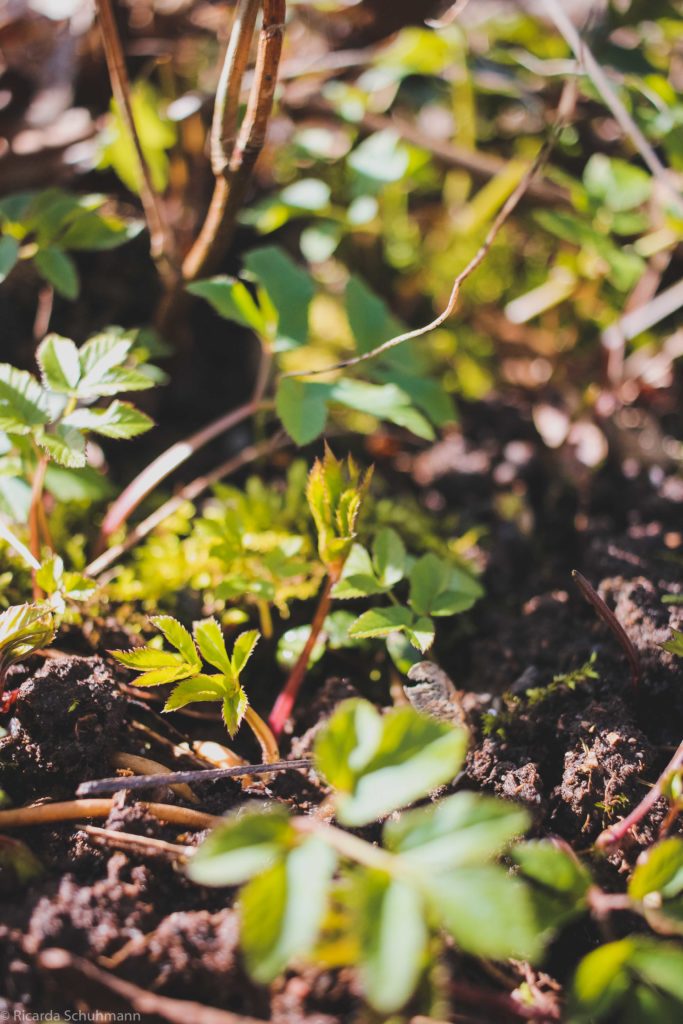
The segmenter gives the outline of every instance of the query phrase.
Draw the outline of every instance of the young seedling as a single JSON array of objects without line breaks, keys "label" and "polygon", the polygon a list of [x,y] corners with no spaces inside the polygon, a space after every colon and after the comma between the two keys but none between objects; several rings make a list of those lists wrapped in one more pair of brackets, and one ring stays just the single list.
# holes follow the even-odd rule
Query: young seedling
[{"label": "young seedling", "polygon": [[10,666],[20,661],[36,650],[52,643],[56,634],[54,611],[49,602],[37,602],[33,604],[10,606],[0,616],[0,713],[7,713],[16,699],[19,691],[15,690],[5,697],[5,686],[7,673]]},{"label": "young seedling", "polygon": [[[236,638],[232,655],[228,654],[221,627],[215,619],[211,618],[194,623],[193,636],[172,616],[158,616],[151,619],[152,624],[157,627],[174,650],[168,651],[150,645],[128,651],[109,651],[122,665],[141,673],[135,683],[141,688],[173,683],[174,687],[164,706],[165,713],[199,702],[219,702],[224,723],[230,736],[234,737],[243,719],[247,722],[261,746],[265,761],[279,761],[278,745],[268,726],[250,706],[241,682],[241,675],[261,635],[255,630],[244,632]],[[202,658],[219,671],[213,673],[204,672]]]},{"label": "young seedling", "polygon": [[280,735],[291,713],[306,672],[310,658],[322,630],[330,608],[333,589],[341,576],[356,535],[356,526],[362,503],[372,477],[372,469],[362,474],[349,455],[346,464],[336,458],[326,445],[323,461],[317,458],[309,475],[306,494],[317,532],[319,557],[325,568],[326,576],[307,640],[273,708],[269,720],[275,734]]}]

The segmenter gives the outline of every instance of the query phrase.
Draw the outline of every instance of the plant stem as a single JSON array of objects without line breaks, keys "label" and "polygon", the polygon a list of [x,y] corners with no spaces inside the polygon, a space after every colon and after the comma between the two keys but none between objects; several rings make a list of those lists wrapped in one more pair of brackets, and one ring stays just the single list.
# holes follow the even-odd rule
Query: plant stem
[{"label": "plant stem", "polygon": [[585,577],[577,570],[572,570],[572,576],[581,593],[594,609],[598,615],[612,631],[627,656],[631,670],[632,687],[637,690],[642,675],[639,655],[634,645],[623,627],[611,610]]},{"label": "plant stem", "polygon": [[668,765],[661,774],[655,784],[635,808],[625,818],[604,830],[598,837],[595,844],[596,848],[601,849],[609,848],[621,845],[631,828],[642,820],[653,808],[657,802],[663,795],[665,785],[670,775],[683,767],[683,742],[681,742]]},{"label": "plant stem", "polygon": [[[33,475],[28,523],[29,533],[29,546],[32,554],[39,567],[41,550],[40,507],[42,501],[44,484],[48,463],[48,456],[41,454]],[[33,580],[33,594],[34,600],[40,600],[44,594],[36,581],[36,568],[34,567],[32,572]]]},{"label": "plant stem", "polygon": [[138,506],[159,484],[196,452],[216,438],[236,426],[255,413],[260,407],[260,401],[252,399],[242,406],[230,411],[184,440],[176,443],[152,461],[123,491],[108,509],[101,527],[97,548],[98,553],[103,551],[109,538],[123,525]]},{"label": "plant stem", "polygon": [[[78,799],[69,801],[51,803],[0,811],[0,828],[20,828],[58,822],[88,818],[106,818],[114,806],[114,799]],[[199,829],[211,828],[223,821],[220,817],[181,807],[159,803],[140,803],[142,807],[159,820],[180,826]]]},{"label": "plant stem", "polygon": [[0,518],[0,537],[25,561],[29,568],[36,571],[40,569],[40,562],[32,553],[9,529]]},{"label": "plant stem", "polygon": [[401,858],[352,834],[311,816],[299,816],[291,819],[291,824],[300,833],[316,835],[345,858],[369,868],[382,871],[394,875],[407,873],[400,868],[402,863]]},{"label": "plant stem", "polygon": [[248,705],[244,717],[257,740],[261,748],[265,763],[276,763],[280,761],[280,754],[277,741],[273,733],[268,725],[252,707]]},{"label": "plant stem", "polygon": [[229,246],[236,224],[236,218],[247,191],[253,169],[264,142],[268,123],[272,109],[282,45],[286,7],[285,0],[262,0],[263,14],[252,86],[244,119],[236,139],[232,142],[237,100],[244,70],[243,61],[245,43],[242,38],[249,30],[252,0],[242,0],[233,30],[237,34],[234,45],[229,46],[222,75],[212,136],[212,164],[215,172],[219,169],[210,206],[199,234],[183,263],[183,277],[185,281],[194,280],[216,268]]},{"label": "plant stem", "polygon": [[293,709],[299,691],[305,677],[311,655],[322,630],[330,607],[332,590],[339,577],[339,572],[327,576],[311,626],[310,632],[303,649],[274,705],[269,718],[269,723],[276,736],[280,735]]},{"label": "plant stem", "polygon": [[287,443],[285,434],[281,432],[261,444],[242,449],[239,453],[220,465],[217,469],[192,481],[135,527],[121,543],[110,548],[88,565],[84,571],[87,576],[97,577],[117,561],[120,556],[132,548],[187,501],[192,501],[214,484],[260,456],[273,451]]},{"label": "plant stem", "polygon": [[128,132],[135,154],[140,176],[140,197],[149,231],[151,254],[167,287],[172,287],[177,283],[178,273],[172,264],[173,241],[165,220],[161,199],[154,187],[150,169],[146,159],[135,123],[132,107],[130,86],[121,41],[113,12],[111,0],[96,0],[96,4],[103,46],[113,93],[121,118]]},{"label": "plant stem", "polygon": [[224,768],[189,770],[154,776],[138,776],[127,778],[116,777],[85,782],[78,786],[77,796],[98,796],[104,793],[113,793],[124,789],[139,790],[165,784],[196,784],[226,778],[236,778],[273,773],[277,771],[308,769],[312,767],[312,762],[309,758],[289,761],[270,762],[253,765],[240,765]]},{"label": "plant stem", "polygon": [[210,144],[211,166],[216,179],[226,174],[237,137],[237,127],[242,81],[248,65],[252,39],[260,6],[262,0],[238,0],[228,45],[216,93]]}]

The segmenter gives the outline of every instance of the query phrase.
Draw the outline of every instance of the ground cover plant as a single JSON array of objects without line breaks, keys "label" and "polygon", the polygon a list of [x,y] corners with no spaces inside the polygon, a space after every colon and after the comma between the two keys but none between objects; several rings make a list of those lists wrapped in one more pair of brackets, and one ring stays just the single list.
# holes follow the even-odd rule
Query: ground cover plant
[{"label": "ground cover plant", "polygon": [[0,20],[0,1016],[137,1013],[140,1020],[309,1024],[679,1021],[683,1012],[683,439],[680,312],[683,217],[681,62],[683,11],[678,0],[385,2],[381,0],[72,1],[54,5],[25,0]]}]

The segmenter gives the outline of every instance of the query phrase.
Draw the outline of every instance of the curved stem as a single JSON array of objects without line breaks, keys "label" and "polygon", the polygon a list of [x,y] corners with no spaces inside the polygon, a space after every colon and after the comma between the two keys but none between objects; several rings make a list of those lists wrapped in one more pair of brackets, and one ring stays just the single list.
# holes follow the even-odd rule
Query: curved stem
[{"label": "curved stem", "polygon": [[[44,483],[48,464],[48,456],[41,454],[33,476],[28,524],[29,530],[29,547],[34,558],[39,564],[41,551],[41,519],[40,508],[42,503]],[[36,569],[33,568],[33,594],[34,600],[40,600],[44,594],[36,581]]]},{"label": "curved stem", "polygon": [[330,574],[326,579],[306,643],[273,707],[268,721],[276,736],[281,734],[287,721],[291,714],[299,691],[305,677],[311,655],[322,630],[330,607],[332,590],[338,576]]},{"label": "curved stem", "polygon": [[244,716],[245,720],[249,726],[260,745],[265,763],[276,763],[280,761],[280,754],[277,741],[269,726],[251,706],[248,706]]},{"label": "curved stem", "polygon": [[[64,821],[107,817],[114,806],[114,799],[76,799],[70,801],[58,802],[0,811],[0,828],[20,828]],[[159,803],[150,803],[144,802],[139,805],[160,820],[176,825],[199,829],[212,828],[219,824],[223,819],[217,816],[181,807]]]}]

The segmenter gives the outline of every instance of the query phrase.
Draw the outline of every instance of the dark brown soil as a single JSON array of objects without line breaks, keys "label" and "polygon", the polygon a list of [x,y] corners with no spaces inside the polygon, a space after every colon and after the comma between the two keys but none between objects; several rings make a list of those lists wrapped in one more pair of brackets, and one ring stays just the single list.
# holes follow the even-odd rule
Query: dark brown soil
[{"label": "dark brown soil", "polygon": [[[628,478],[612,463],[589,479],[543,448],[523,410],[492,404],[466,410],[464,436],[453,435],[407,463],[384,467],[407,487],[416,487],[426,507],[458,513],[462,527],[485,525],[487,534],[475,555],[485,567],[487,596],[480,606],[442,631],[436,657],[459,691],[476,695],[472,747],[463,784],[528,804],[538,835],[557,834],[585,853],[600,830],[632,808],[667,762],[683,723],[683,668],[659,647],[673,628],[683,628],[683,607],[661,602],[664,595],[681,593],[683,582],[680,537],[683,486],[679,477],[641,469]],[[97,845],[77,823],[23,830],[19,836],[44,863],[44,875],[23,888],[0,877],[0,1009],[71,1010],[79,1008],[79,988],[56,984],[44,951],[57,947],[84,958],[110,976],[174,1000],[187,1000],[280,1024],[334,1024],[355,1020],[360,1003],[352,972],[293,971],[269,990],[250,982],[241,961],[232,891],[205,890],[189,883],[163,855],[133,853]],[[124,688],[111,666],[99,657],[57,657],[15,671],[9,685],[20,689],[0,743],[0,786],[14,803],[72,798],[79,781],[113,774],[113,752],[143,753],[176,768],[185,765],[132,726],[140,720],[177,742],[176,728],[196,739],[213,725],[178,715],[169,725]],[[326,795],[313,773],[280,774],[269,786],[245,793],[237,783],[206,784],[197,791],[200,809],[221,814],[247,799],[275,796],[306,812]],[[313,674],[291,740],[291,756],[309,753],[317,728],[338,702],[354,692],[369,694],[359,662],[352,678],[325,680]],[[552,1001],[580,957],[597,939],[590,924],[580,924],[550,952],[546,974],[534,980]],[[571,582],[572,567],[585,573],[623,624],[638,652],[643,677],[636,689],[624,651]],[[105,827],[177,842],[179,829],[162,825],[129,795],[118,794]],[[656,836],[664,808],[658,807],[619,856],[595,865],[602,884],[619,888],[621,873]],[[89,983],[88,1007],[105,1010],[116,1003],[102,979]],[[553,683],[553,678],[581,667],[593,655],[597,679]],[[166,789],[147,798],[179,803],[180,798]],[[493,1021],[487,1010],[472,1020]],[[465,961],[462,972],[477,970]]]}]

